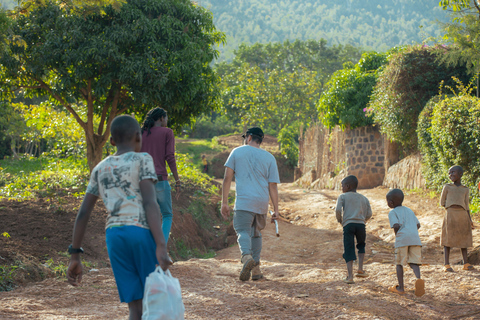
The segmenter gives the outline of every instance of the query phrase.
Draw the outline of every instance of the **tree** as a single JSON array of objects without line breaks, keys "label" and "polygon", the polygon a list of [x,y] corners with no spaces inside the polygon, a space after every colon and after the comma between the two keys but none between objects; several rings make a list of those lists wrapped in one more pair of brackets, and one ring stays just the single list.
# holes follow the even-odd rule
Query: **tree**
[{"label": "tree", "polygon": [[455,77],[463,83],[469,83],[470,78],[467,74],[465,66],[450,67],[438,61],[437,57],[448,52],[448,48],[440,46],[431,47],[423,46],[411,46],[389,56],[388,63],[379,74],[369,103],[369,114],[373,113],[375,122],[381,125],[382,132],[386,134],[390,140],[401,143],[406,155],[417,150],[417,138],[416,133],[418,117],[428,101],[437,94],[442,80],[447,87],[456,84],[451,77]]},{"label": "tree", "polygon": [[377,70],[383,66],[387,60],[387,55],[383,53],[369,52],[363,54],[359,62],[354,66],[351,64],[345,64],[345,68],[335,72],[325,86],[325,90],[322,94],[318,103],[318,110],[322,122],[326,127],[331,128],[338,125],[344,128],[348,126],[351,128],[370,125],[374,122],[372,116],[366,116],[365,112],[370,100],[370,96],[376,83]]},{"label": "tree", "polygon": [[480,6],[477,0],[442,0],[439,5],[445,10],[452,10],[452,21],[448,23],[439,23],[444,32],[443,42],[450,45],[450,49],[443,55],[439,56],[439,60],[453,66],[461,64],[466,65],[470,74],[476,74],[477,78],[477,97],[480,97],[480,84],[478,79],[480,71],[480,39],[477,37],[480,32]]},{"label": "tree", "polygon": [[277,132],[286,126],[290,126],[297,122],[303,123],[310,122],[310,118],[316,118],[315,102],[319,96],[321,87],[316,78],[316,73],[299,66],[292,72],[287,72],[281,69],[263,70],[257,66],[251,66],[244,64],[233,73],[228,74],[223,80],[224,108],[229,113],[235,114],[240,120],[244,127],[255,125]]},{"label": "tree", "polygon": [[[93,12],[86,16],[57,1],[34,7],[24,12],[20,11],[15,17],[11,35],[6,43],[7,51],[0,54],[0,83],[2,96],[11,98],[18,91],[25,90],[27,96],[48,96],[50,100],[71,113],[85,132],[88,163],[90,170],[101,160],[102,149],[109,136],[110,125],[114,117],[123,113],[145,114],[151,107],[160,106],[166,108],[174,128],[179,128],[196,116],[214,107],[217,100],[216,77],[209,63],[219,54],[212,46],[224,41],[224,35],[215,29],[210,12],[187,0],[130,0],[117,11],[110,5],[103,8],[103,12]],[[75,111],[74,105],[87,110],[85,118]],[[94,114],[101,118],[98,127],[94,125]]]},{"label": "tree", "polygon": [[315,103],[318,99],[324,83],[334,71],[342,67],[343,62],[357,62],[361,55],[360,49],[349,46],[327,46],[326,40],[317,41],[313,40],[263,44],[255,44],[251,46],[243,44],[235,53],[235,58],[231,63],[221,62],[215,68],[222,80],[221,84],[223,103],[222,108],[232,121],[246,125],[264,125],[276,133],[287,125],[291,125],[297,122],[309,123],[311,119],[317,119]]}]

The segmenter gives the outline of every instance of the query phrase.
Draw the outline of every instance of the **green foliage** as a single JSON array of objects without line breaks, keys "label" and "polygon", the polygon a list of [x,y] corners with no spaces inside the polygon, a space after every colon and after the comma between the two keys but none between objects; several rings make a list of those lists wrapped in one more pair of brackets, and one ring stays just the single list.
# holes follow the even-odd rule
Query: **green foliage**
[{"label": "green foliage", "polygon": [[[18,13],[12,26],[12,33],[8,38],[6,52],[0,52],[0,91],[4,98],[13,96],[12,89],[24,89],[27,96],[48,96],[50,100],[69,111],[84,130],[87,144],[87,156],[90,169],[101,160],[102,148],[108,139],[110,123],[117,114],[128,113],[144,114],[154,106],[167,106],[170,121],[178,128],[200,114],[211,110],[217,103],[216,78],[210,63],[218,54],[212,45],[223,42],[224,37],[213,25],[211,13],[188,0],[132,0],[122,5],[119,11],[111,6],[103,7],[103,13],[97,12],[84,16],[70,6],[65,6],[59,1],[49,2]],[[87,114],[86,119],[82,119],[72,106],[74,104],[83,107]],[[94,114],[100,118],[99,125],[95,128],[93,121]]]},{"label": "green foliage", "polygon": [[15,287],[15,279],[14,279],[16,271],[18,267],[19,266],[0,265],[0,292],[13,290]]},{"label": "green foliage", "polygon": [[454,165],[461,165],[465,171],[461,182],[470,188],[471,198],[478,198],[477,186],[480,179],[480,151],[478,147],[480,140],[480,128],[477,123],[480,118],[480,99],[471,96],[472,87],[464,87],[460,83],[457,87],[459,92],[452,96],[442,96],[428,103],[420,116],[418,130],[420,149],[423,159],[423,171],[429,186],[437,190],[441,190],[443,184],[449,182],[448,175],[448,169]]},{"label": "green foliage", "polygon": [[480,11],[477,11],[476,14],[466,14],[461,11],[452,13],[452,22],[440,24],[445,34],[442,41],[449,45],[449,49],[445,54],[438,57],[439,60],[453,66],[458,65],[466,65],[467,68],[470,74],[472,74],[480,72],[480,65],[478,62],[480,59],[480,40],[478,36],[480,32],[480,21],[478,15]]},{"label": "green foliage", "polygon": [[220,48],[222,52],[221,59],[231,60],[234,56],[234,50],[244,43],[251,44],[255,43],[282,42],[286,40],[314,40],[325,39],[331,44],[348,44],[370,50],[385,51],[390,47],[422,42],[424,34],[435,36],[441,36],[441,31],[432,21],[448,21],[448,14],[438,5],[438,1],[398,0],[372,0],[364,1],[346,0],[342,1],[320,0],[253,0],[245,1],[201,0],[201,4],[212,11],[215,25],[227,34],[227,45]]},{"label": "green foliage", "polygon": [[175,245],[177,252],[175,253],[174,251],[173,256],[174,258],[180,260],[180,259],[185,260],[191,259],[192,258],[196,258],[207,259],[215,257],[216,255],[215,251],[211,249],[206,251],[205,253],[202,253],[199,249],[195,248],[191,248],[181,239],[179,240],[171,239],[175,241]]},{"label": "green foliage", "polygon": [[63,261],[55,261],[51,258],[52,259],[47,260],[44,265],[51,270],[56,277],[62,278],[66,278],[66,272],[68,268],[68,264],[67,266]]},{"label": "green foliage", "polygon": [[281,153],[288,161],[287,161],[290,166],[295,167],[298,163],[298,147],[297,143],[295,139],[298,135],[298,130],[296,130],[291,126],[285,127],[280,130],[278,137],[278,142],[280,143],[280,147]]},{"label": "green foliage", "polygon": [[343,129],[346,127],[354,128],[373,124],[373,117],[365,114],[376,79],[377,75],[377,70],[383,66],[386,62],[386,54],[373,52],[368,52],[363,54],[359,62],[354,66],[350,66],[346,63],[346,68],[335,72],[325,86],[325,90],[321,96],[317,106],[321,121],[327,128],[332,128],[339,124]]},{"label": "green foliage", "polygon": [[64,192],[78,196],[83,195],[88,181],[88,171],[85,160],[77,160],[72,157],[61,159],[42,157],[38,158],[28,157],[17,159],[7,159],[2,161],[2,168],[0,168],[0,199],[5,198],[19,201],[36,197],[37,196],[51,196],[59,192]]},{"label": "green foliage", "polygon": [[203,166],[201,156],[204,155],[213,155],[227,150],[228,147],[218,144],[218,139],[204,140],[180,139],[176,139],[176,150],[177,154],[188,154],[193,165],[201,171],[203,170]]},{"label": "green foliage", "polygon": [[218,187],[212,183],[212,179],[206,174],[202,173],[198,167],[193,163],[191,155],[187,154],[176,153],[177,170],[183,184],[188,188],[194,188],[203,192],[213,194],[218,194]]},{"label": "green foliage", "polygon": [[236,132],[240,132],[241,128],[232,121],[224,114],[220,114],[213,112],[209,115],[204,115],[200,117],[196,120],[194,124],[191,128],[192,132],[189,136],[191,138],[206,139],[210,139],[214,137]]},{"label": "green foliage", "polygon": [[220,111],[225,114],[234,125],[243,128],[256,125],[261,126],[266,131],[275,135],[286,126],[299,126],[300,122],[306,126],[317,118],[317,112],[315,104],[319,97],[323,84],[332,72],[340,68],[344,62],[357,61],[360,56],[359,50],[351,46],[336,46],[328,47],[325,40],[315,41],[310,40],[280,43],[256,44],[251,46],[243,45],[235,52],[235,59],[230,63],[221,63],[217,65],[217,71],[221,79],[221,86],[223,101],[223,105]]},{"label": "green foliage", "polygon": [[463,82],[470,82],[464,66],[450,67],[438,62],[437,57],[449,49],[442,47],[412,46],[390,56],[389,62],[379,74],[370,102],[368,115],[374,115],[374,121],[381,125],[381,129],[390,139],[401,143],[406,153],[416,150],[417,144],[416,132],[418,116],[430,98],[437,95],[439,85],[443,80],[447,86],[454,83],[451,77],[457,77]]}]

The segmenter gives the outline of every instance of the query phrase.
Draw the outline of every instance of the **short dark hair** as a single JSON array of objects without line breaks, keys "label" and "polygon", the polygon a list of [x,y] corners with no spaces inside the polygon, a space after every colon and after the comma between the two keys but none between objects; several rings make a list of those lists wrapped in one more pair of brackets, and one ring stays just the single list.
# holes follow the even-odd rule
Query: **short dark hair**
[{"label": "short dark hair", "polygon": [[263,142],[263,138],[257,135],[251,134],[252,140],[259,144],[261,144]]},{"label": "short dark hair", "polygon": [[404,198],[404,193],[399,189],[393,189],[389,191],[386,196],[387,200],[392,200],[396,206],[398,206],[402,205]]},{"label": "short dark hair", "polygon": [[252,140],[259,144],[261,144],[263,140],[264,136],[264,134],[262,130],[258,127],[251,127],[253,128],[249,128],[242,136],[244,138],[245,138],[249,135],[253,136],[252,137]]},{"label": "short dark hair", "polygon": [[110,130],[112,139],[117,143],[124,143],[130,141],[134,137],[135,133],[140,132],[140,127],[136,119],[129,115],[122,115],[116,117],[112,122]]},{"label": "short dark hair", "polygon": [[462,175],[464,172],[463,168],[459,165],[455,165],[451,167],[451,169],[458,170]]},{"label": "short dark hair", "polygon": [[349,184],[352,188],[356,189],[358,186],[358,180],[356,176],[354,175],[350,175],[346,177],[342,180],[342,183]]}]

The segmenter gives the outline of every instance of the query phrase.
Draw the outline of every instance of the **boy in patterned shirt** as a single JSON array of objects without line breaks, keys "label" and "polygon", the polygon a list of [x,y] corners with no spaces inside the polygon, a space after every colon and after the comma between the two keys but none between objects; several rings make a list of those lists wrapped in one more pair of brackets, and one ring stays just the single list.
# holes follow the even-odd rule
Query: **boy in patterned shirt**
[{"label": "boy in patterned shirt", "polygon": [[89,217],[97,200],[101,197],[108,212],[106,227],[106,238],[107,248],[121,302],[127,302],[129,307],[130,319],[141,319],[142,311],[142,302],[145,282],[148,275],[155,270],[158,263],[165,271],[171,263],[167,252],[166,243],[161,228],[160,210],[155,198],[155,183],[157,179],[152,157],[146,153],[139,153],[142,143],[139,123],[131,116],[123,115],[115,118],[111,125],[111,144],[117,148],[117,152],[112,156],[106,158],[93,169],[84,199],[76,218],[73,235],[73,241],[68,250],[71,255],[71,259],[67,272],[67,278],[69,283],[76,286],[82,281],[82,266],[79,254],[84,252],[81,246]]}]

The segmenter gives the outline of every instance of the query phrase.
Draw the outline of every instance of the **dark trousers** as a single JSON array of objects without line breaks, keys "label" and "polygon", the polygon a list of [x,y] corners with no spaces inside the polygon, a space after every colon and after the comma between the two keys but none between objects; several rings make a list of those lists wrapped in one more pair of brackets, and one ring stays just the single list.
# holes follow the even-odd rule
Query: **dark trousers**
[{"label": "dark trousers", "polygon": [[357,242],[356,248],[358,249],[358,253],[365,253],[365,247],[366,233],[365,224],[355,223],[350,223],[343,227],[343,232],[344,252],[343,257],[347,263],[348,261],[356,260],[355,247],[355,237]]}]

